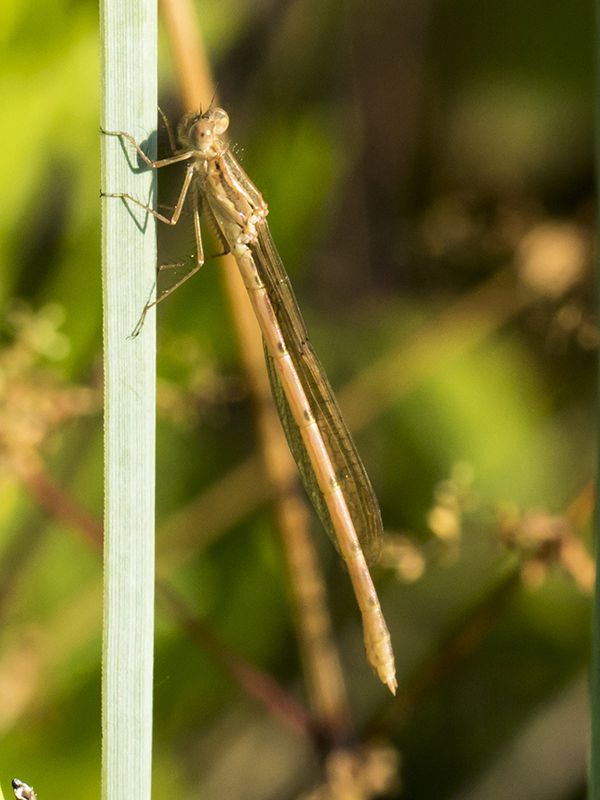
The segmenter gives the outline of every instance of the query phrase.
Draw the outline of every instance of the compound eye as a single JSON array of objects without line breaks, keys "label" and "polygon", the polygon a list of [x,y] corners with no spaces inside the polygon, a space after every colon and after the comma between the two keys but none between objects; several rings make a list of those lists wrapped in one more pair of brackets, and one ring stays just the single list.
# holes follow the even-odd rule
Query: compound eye
[{"label": "compound eye", "polygon": [[214,127],[214,131],[216,135],[220,135],[224,133],[227,129],[229,125],[229,117],[226,111],[218,107],[213,110],[211,115],[213,122]]}]

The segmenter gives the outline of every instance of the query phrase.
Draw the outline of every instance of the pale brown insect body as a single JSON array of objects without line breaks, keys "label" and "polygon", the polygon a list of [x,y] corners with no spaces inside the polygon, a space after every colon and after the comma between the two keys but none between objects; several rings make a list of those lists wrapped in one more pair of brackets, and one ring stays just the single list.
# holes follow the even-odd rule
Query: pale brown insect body
[{"label": "pale brown insect body", "polygon": [[[287,438],[307,490],[326,529],[335,542],[347,566],[362,616],[365,647],[368,659],[382,681],[395,693],[396,683],[394,657],[389,634],[365,558],[374,559],[378,554],[383,532],[379,507],[365,469],[343,419],[327,378],[310,342],[291,284],[272,240],[266,220],[268,208],[260,193],[246,174],[223,137],[229,123],[228,113],[218,107],[204,113],[184,115],[178,126],[177,135],[182,148],[169,158],[152,162],[128,133],[114,132],[130,141],[148,165],[157,168],[181,161],[188,161],[185,178],[172,216],[168,218],[125,194],[111,195],[128,199],[144,207],[158,219],[170,225],[177,224],[186,196],[192,195],[197,254],[196,267],[184,280],[200,268],[204,261],[200,223],[201,212],[210,217],[225,245],[235,258],[262,332],[272,390]],[[167,126],[173,148],[173,136]]]}]

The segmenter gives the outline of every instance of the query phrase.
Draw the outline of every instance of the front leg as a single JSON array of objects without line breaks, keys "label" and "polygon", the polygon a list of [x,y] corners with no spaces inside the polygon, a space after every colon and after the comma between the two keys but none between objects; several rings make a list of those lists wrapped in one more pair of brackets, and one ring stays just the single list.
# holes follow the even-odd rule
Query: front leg
[{"label": "front leg", "polygon": [[110,131],[100,128],[101,132],[105,135],[112,136],[117,136],[130,142],[144,162],[152,169],[156,169],[194,157],[194,151],[186,151],[161,160],[154,160],[150,159],[132,135],[123,131]]}]

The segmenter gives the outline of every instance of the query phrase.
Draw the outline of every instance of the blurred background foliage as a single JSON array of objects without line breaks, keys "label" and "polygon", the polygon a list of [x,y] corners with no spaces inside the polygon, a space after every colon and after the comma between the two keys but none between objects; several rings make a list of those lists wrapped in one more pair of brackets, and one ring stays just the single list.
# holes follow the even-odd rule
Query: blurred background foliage
[{"label": "blurred background foliage", "polygon": [[[322,3],[315,0],[195,0],[200,22],[241,160],[269,203],[271,228],[294,284],[317,349],[336,387],[381,502],[387,540],[376,578],[398,657],[399,693],[393,701],[364,664],[358,615],[344,568],[314,521],[358,739],[381,758],[374,770],[400,776],[377,796],[471,800],[513,797],[583,799],[587,732],[586,669],[592,569],[589,558],[596,325],[593,317],[592,4],[487,0]],[[4,0],[0,12],[3,213],[0,228],[2,326],[0,344],[0,778],[6,790],[13,773],[35,785],[41,800],[75,792],[80,799],[98,797],[100,774],[101,566],[97,548],[102,511],[101,306],[99,187],[99,56],[97,6],[93,2]],[[256,451],[253,414],[220,286],[218,259],[210,259],[199,275],[161,306],[159,315],[158,566],[214,634],[304,702],[303,681],[280,552],[263,472],[238,470]],[[253,798],[334,797],[333,781],[317,790],[324,774],[315,743],[282,727],[188,633],[164,605],[158,615],[155,676],[155,796]],[[161,105],[172,119],[181,111],[166,41],[162,42]],[[172,202],[180,175],[161,175],[160,202]],[[185,233],[168,240],[160,231],[161,254],[188,247]]]}]

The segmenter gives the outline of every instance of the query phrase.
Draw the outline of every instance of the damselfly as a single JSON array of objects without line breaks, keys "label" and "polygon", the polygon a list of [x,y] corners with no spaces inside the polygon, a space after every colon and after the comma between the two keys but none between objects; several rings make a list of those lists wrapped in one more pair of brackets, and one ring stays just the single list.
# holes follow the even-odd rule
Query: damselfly
[{"label": "damselfly", "polygon": [[[189,162],[179,196],[170,217],[158,212],[126,193],[112,193],[105,196],[123,198],[142,207],[163,223],[176,226],[187,197],[192,199],[197,261],[192,271],[170,288],[169,293],[200,268],[204,262],[200,223],[201,213],[212,221],[224,246],[235,258],[263,335],[266,361],[274,398],[289,445],[308,493],[324,526],[336,544],[347,566],[363,620],[364,641],[368,660],[384,683],[395,693],[396,685],[394,657],[389,634],[365,558],[375,560],[379,552],[383,533],[379,507],[367,474],[343,419],[328,380],[311,344],[290,282],[272,239],[266,220],[268,209],[264,200],[235,157],[223,136],[229,125],[228,113],[217,107],[202,113],[187,113],[177,128],[178,150],[166,118],[165,122],[174,154],[162,160],[151,161],[131,134],[120,131],[104,131],[129,141],[146,164],[153,169],[184,161]],[[146,306],[136,330],[142,325],[145,314],[157,301]]]}]

